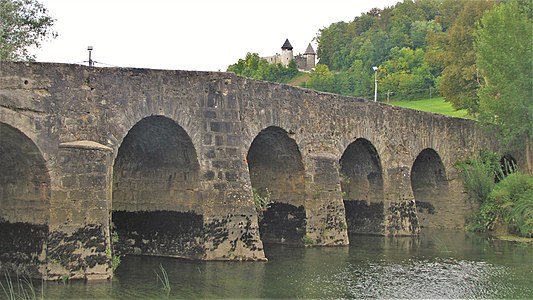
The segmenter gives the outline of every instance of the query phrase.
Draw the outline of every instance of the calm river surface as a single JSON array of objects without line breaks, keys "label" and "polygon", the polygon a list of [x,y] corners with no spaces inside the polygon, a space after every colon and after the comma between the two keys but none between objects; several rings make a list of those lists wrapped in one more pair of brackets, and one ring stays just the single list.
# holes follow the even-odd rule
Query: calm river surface
[{"label": "calm river surface", "polygon": [[[112,280],[107,282],[94,282],[46,283],[43,290],[46,299],[144,299],[203,298],[533,298],[533,243],[525,244],[494,240],[484,237],[452,231],[426,231],[419,238],[389,238],[370,236],[351,236],[349,247],[319,248],[301,248],[266,245],[265,249],[269,262],[201,262],[154,257],[125,257]],[[157,281],[156,272],[161,264],[167,272],[171,289],[168,295]]]}]

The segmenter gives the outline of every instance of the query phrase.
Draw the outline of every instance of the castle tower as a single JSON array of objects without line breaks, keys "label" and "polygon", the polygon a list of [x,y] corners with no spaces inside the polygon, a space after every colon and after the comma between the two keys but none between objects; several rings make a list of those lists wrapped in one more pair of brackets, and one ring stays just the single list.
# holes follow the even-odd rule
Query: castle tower
[{"label": "castle tower", "polygon": [[308,71],[315,67],[316,63],[316,53],[313,48],[310,42],[304,54],[304,56],[306,59],[306,66],[305,70]]},{"label": "castle tower", "polygon": [[293,58],[293,48],[288,39],[286,39],[286,40],[282,47],[281,46],[282,51],[281,56],[281,64],[286,67]]}]

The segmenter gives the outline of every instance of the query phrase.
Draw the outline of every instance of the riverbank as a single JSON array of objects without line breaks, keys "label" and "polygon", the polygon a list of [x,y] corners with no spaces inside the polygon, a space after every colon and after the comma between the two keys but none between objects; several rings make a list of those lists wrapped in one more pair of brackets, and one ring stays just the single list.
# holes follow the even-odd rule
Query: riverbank
[{"label": "riverbank", "polygon": [[532,243],[533,245],[533,238],[523,237],[516,236],[510,235],[504,234],[506,235],[494,235],[494,237],[500,240],[505,241],[513,242],[526,243]]}]

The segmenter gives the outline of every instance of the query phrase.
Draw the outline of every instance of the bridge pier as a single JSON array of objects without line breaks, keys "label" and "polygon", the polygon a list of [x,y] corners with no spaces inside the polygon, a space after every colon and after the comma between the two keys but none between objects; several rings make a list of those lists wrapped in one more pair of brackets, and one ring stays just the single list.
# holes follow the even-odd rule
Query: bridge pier
[{"label": "bridge pier", "polygon": [[307,226],[307,233],[306,244],[334,246],[348,245],[348,233],[347,229],[345,208],[342,201],[342,195],[338,170],[338,159],[334,156],[323,153],[321,154],[308,157],[311,172],[310,176],[313,180],[308,183],[309,196],[306,202]]},{"label": "bridge pier", "polygon": [[47,257],[48,264],[45,276],[49,280],[72,279],[109,279],[112,275],[111,252],[110,241],[109,224],[111,196],[110,192],[111,180],[112,148],[90,141],[60,143],[58,151],[56,169],[52,171],[56,177],[57,184],[52,189]]},{"label": "bridge pier", "polygon": [[417,209],[410,185],[410,169],[404,165],[392,168],[387,168],[384,183],[386,192],[385,197],[388,201],[385,201],[384,220],[384,234],[392,236],[406,236],[419,234],[420,230]]},{"label": "bridge pier", "polygon": [[260,238],[259,229],[256,212],[242,212],[232,213],[220,216],[220,215],[204,218],[205,226],[205,242],[204,244],[206,260],[236,260],[259,261],[266,260],[264,253],[263,244]]}]

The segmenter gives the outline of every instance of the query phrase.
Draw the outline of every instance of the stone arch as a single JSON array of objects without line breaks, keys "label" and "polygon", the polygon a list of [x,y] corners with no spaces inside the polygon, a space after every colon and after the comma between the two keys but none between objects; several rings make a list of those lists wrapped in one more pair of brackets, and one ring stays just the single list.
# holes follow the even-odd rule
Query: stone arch
[{"label": "stone arch", "polygon": [[298,146],[285,130],[276,126],[270,126],[260,132],[252,142],[247,155],[247,159],[252,187],[255,200],[258,196],[269,199],[272,203],[266,207],[258,208],[260,237],[264,243],[302,244],[306,229],[306,215],[304,206],[306,197],[305,188],[305,172],[301,154]]},{"label": "stone arch", "polygon": [[384,210],[383,177],[381,162],[378,152],[371,142],[363,138],[358,138],[348,146],[342,155],[339,162],[340,166],[341,186],[346,215],[346,219],[349,233],[368,234],[380,234],[383,232]]},{"label": "stone arch", "polygon": [[434,150],[430,148],[426,148],[420,152],[413,164],[410,175],[411,181],[411,185],[416,203],[419,222],[420,227],[442,227],[444,219],[452,216],[446,214],[453,214],[453,211],[446,209],[446,204],[450,202],[449,196],[448,183],[445,167],[438,153]]},{"label": "stone arch", "polygon": [[49,214],[51,193],[50,188],[51,181],[45,159],[35,143],[18,129],[0,122],[0,254],[0,274],[5,270],[31,277],[41,277],[45,271],[45,263],[47,239],[49,228]]},{"label": "stone arch", "polygon": [[119,148],[113,167],[112,218],[114,229],[120,240],[113,247],[120,254],[160,255],[193,258],[201,258],[204,254],[201,242],[203,235],[203,222],[202,209],[198,194],[199,186],[199,165],[196,150],[187,132],[179,125],[171,119],[163,116],[150,116],[141,120],[130,129]]}]

